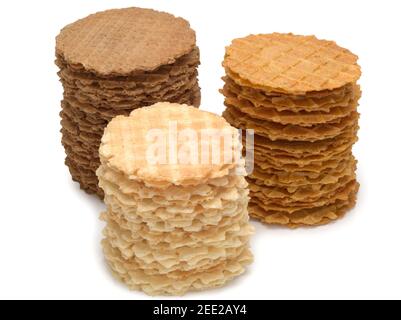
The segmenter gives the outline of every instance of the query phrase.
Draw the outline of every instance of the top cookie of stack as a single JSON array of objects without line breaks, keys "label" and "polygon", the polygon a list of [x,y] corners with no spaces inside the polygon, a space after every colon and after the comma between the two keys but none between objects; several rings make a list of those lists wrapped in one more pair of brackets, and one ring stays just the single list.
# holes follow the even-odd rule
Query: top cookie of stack
[{"label": "top cookie of stack", "polygon": [[224,90],[226,110],[223,115],[232,125],[244,129],[254,129],[256,134],[255,141],[255,170],[249,178],[251,197],[250,214],[266,223],[280,224],[295,227],[305,225],[318,225],[330,222],[340,217],[354,205],[358,186],[355,173],[356,161],[352,154],[352,146],[357,141],[358,121],[359,115],[357,111],[358,101],[361,95],[357,82],[361,75],[361,70],[357,63],[358,57],[347,50],[330,41],[320,40],[313,36],[301,36],[277,34],[253,35],[232,41],[231,46],[227,48],[224,63],[226,73]]},{"label": "top cookie of stack", "polygon": [[98,152],[103,131],[110,120],[117,115],[129,115],[132,110],[162,101],[166,101],[199,106],[200,102],[200,91],[197,78],[197,68],[199,64],[199,51],[196,45],[196,36],[186,20],[168,14],[147,9],[127,8],[96,13],[65,27],[56,39],[56,63],[60,69],[59,74],[64,90],[64,98],[62,102],[62,140],[67,156],[66,161],[74,180],[78,181],[84,190],[103,196],[102,192],[98,187],[98,181],[95,173],[100,164]]}]

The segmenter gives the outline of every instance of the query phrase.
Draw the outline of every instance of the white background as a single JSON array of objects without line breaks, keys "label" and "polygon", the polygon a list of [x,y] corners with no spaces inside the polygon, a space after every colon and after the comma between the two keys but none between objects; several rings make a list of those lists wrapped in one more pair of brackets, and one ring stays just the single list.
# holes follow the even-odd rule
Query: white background
[{"label": "white background", "polygon": [[194,299],[256,299],[401,298],[401,198],[400,149],[401,121],[400,88],[401,84],[400,1],[283,1],[189,1],[185,0],[137,1],[19,1],[0,1],[0,69],[1,111],[0,140],[1,144],[0,249],[0,298],[53,298],[148,299],[144,294],[130,291],[113,279],[105,266],[99,245],[102,223],[97,219],[103,207],[100,201],[81,192],[76,184],[71,182],[60,141],[59,111],[62,92],[54,64],[54,38],[64,25],[94,12],[113,7],[141,6],[163,10],[188,19],[197,33],[202,56],[200,75],[203,98],[202,109],[221,113],[223,109],[222,97],[218,94],[223,73],[221,66],[225,47],[234,38],[254,33],[289,32],[300,34],[314,34],[321,38],[335,40],[359,55],[364,77],[360,81],[364,92],[360,108],[362,114],[360,140],[354,150],[359,162],[359,179],[362,185],[357,208],[341,221],[325,227],[292,231],[264,226],[254,222],[257,232],[252,241],[255,262],[246,274],[226,287],[185,296]]}]

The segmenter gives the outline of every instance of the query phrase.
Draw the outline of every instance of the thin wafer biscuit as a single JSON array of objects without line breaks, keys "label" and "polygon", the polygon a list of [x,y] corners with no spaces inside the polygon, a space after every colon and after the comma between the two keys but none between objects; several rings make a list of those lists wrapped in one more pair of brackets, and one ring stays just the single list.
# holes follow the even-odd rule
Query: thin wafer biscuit
[{"label": "thin wafer biscuit", "polygon": [[253,35],[240,39],[236,39],[226,50],[226,54],[223,65],[231,74],[235,74],[237,83],[242,84],[250,83],[252,87],[262,88],[267,91],[295,94],[304,94],[312,91],[333,90],[357,81],[361,74],[360,68],[357,64],[358,57],[353,54],[348,50],[340,47],[335,43],[330,41],[320,40],[313,36],[298,36],[291,34],[276,34]]},{"label": "thin wafer biscuit", "polygon": [[56,53],[61,56],[71,65],[76,65],[81,68],[100,75],[128,75],[136,72],[151,71],[163,65],[174,63],[176,59],[192,51],[195,46],[195,33],[190,27],[188,22],[183,19],[175,17],[169,14],[147,9],[131,8],[104,11],[89,16],[65,27],[57,38],[56,43]]},{"label": "thin wafer biscuit", "polygon": [[249,212],[252,217],[268,224],[273,224],[284,225],[291,228],[295,228],[305,226],[315,226],[324,225],[337,220],[342,217],[356,205],[356,194],[358,190],[358,186],[355,191],[349,195],[349,199],[346,201],[339,201],[329,206],[317,208],[298,211],[297,213],[290,214],[280,211],[266,211],[251,201],[249,208]]},{"label": "thin wafer biscuit", "polygon": [[255,169],[252,174],[248,178],[248,180],[261,186],[265,185],[268,186],[289,186],[296,187],[313,184],[326,184],[337,183],[339,179],[344,176],[349,175],[356,170],[356,160],[352,157],[340,162],[335,167],[322,170],[317,172],[301,170],[291,172],[287,172],[279,169],[269,168],[265,168],[263,169],[255,165]]},{"label": "thin wafer biscuit", "polygon": [[[129,117],[120,116],[113,119],[105,130],[100,149],[100,156],[107,165],[139,180],[161,182],[167,182],[181,185],[206,180],[223,176],[227,174],[229,169],[235,166],[234,160],[231,164],[223,162],[224,157],[233,159],[234,142],[239,134],[223,119],[211,113],[201,111],[195,108],[176,104],[159,103],[150,107],[134,110]],[[160,130],[164,133],[168,132],[172,122],[176,123],[178,130],[193,129],[200,136],[202,130],[218,130],[232,137],[232,147],[225,151],[225,144],[221,142],[220,158],[219,162],[211,165],[208,160],[206,165],[200,161],[195,165],[178,165],[173,164],[159,165],[152,165],[147,161],[146,152],[148,145],[146,141],[149,130],[156,129]],[[203,149],[200,145],[198,150]]]},{"label": "thin wafer biscuit", "polygon": [[331,108],[330,112],[320,112],[322,111],[308,112],[278,111],[274,108],[257,107],[252,101],[239,97],[228,91],[223,89],[222,93],[226,96],[225,102],[229,105],[235,107],[245,114],[257,119],[273,121],[285,125],[291,125],[310,126],[318,124],[323,124],[341,118],[348,116],[351,112],[356,111],[358,104],[359,97],[355,97],[354,100],[344,102],[346,107],[336,105],[336,107]]},{"label": "thin wafer biscuit", "polygon": [[279,123],[252,118],[235,108],[227,104],[227,108],[224,112],[223,115],[229,123],[239,128],[244,129],[250,128],[254,129],[256,134],[266,137],[274,141],[281,139],[291,141],[308,141],[312,142],[327,139],[333,138],[339,135],[348,128],[354,126],[359,118],[359,112],[351,112],[349,116],[327,123],[319,124],[309,127],[304,127],[296,125],[283,125]]},{"label": "thin wafer biscuit", "polygon": [[340,106],[347,107],[347,101],[354,99],[356,95],[361,95],[361,90],[359,86],[355,84],[350,84],[336,90],[331,91],[317,92],[309,93],[305,95],[276,94],[258,89],[237,85],[233,80],[228,77],[224,77],[225,84],[225,88],[231,92],[237,95],[253,102],[256,107],[268,107],[277,109],[277,111],[290,111],[294,112],[305,111],[311,112],[315,111],[330,112],[331,108]]},{"label": "thin wafer biscuit", "polygon": [[346,200],[350,192],[354,191],[356,183],[355,177],[347,177],[337,185],[324,185],[324,187],[314,189],[309,186],[309,190],[305,188],[304,190],[298,189],[293,192],[288,192],[288,190],[280,190],[277,188],[268,189],[251,186],[251,190],[256,190],[251,192],[251,196],[254,201],[260,201],[260,206],[266,210],[271,210],[284,211],[291,213],[303,208],[311,208],[318,207],[330,204],[338,200]]}]

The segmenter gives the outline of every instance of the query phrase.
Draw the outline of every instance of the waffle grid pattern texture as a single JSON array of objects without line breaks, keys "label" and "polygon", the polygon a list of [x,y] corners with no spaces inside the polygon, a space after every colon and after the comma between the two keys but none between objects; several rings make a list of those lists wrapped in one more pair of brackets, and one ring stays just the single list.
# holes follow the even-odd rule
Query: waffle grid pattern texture
[{"label": "waffle grid pattern texture", "polygon": [[227,48],[224,66],[231,72],[255,86],[269,89],[290,94],[303,94],[311,91],[332,90],[354,82],[360,77],[360,68],[356,63],[358,58],[348,50],[337,46],[335,42],[319,40],[313,36],[300,36],[276,34],[269,35],[252,35],[242,39],[234,40],[231,46]]},{"label": "waffle grid pattern texture", "polygon": [[91,15],[64,28],[56,40],[57,52],[65,58],[72,65],[80,65],[86,70],[102,75],[126,75],[137,72],[152,71],[161,66],[174,63],[176,59],[194,50],[196,40],[195,33],[190,27],[188,22],[181,18],[177,18],[169,14],[148,9],[133,8],[109,10]]}]

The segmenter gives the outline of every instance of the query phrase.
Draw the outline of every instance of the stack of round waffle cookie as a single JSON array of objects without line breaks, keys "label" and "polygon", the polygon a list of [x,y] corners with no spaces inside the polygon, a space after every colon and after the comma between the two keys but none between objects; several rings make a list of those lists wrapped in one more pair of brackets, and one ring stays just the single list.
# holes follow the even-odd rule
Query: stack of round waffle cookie
[{"label": "stack of round waffle cookie", "polygon": [[[114,275],[132,289],[141,290],[151,295],[180,295],[192,290],[200,290],[220,286],[244,272],[245,268],[253,260],[249,248],[249,239],[254,229],[250,226],[247,209],[249,192],[245,178],[244,162],[234,151],[240,152],[241,144],[238,138],[238,132],[221,117],[184,105],[165,103],[159,103],[155,105],[135,110],[128,116],[118,116],[111,121],[105,130],[100,149],[101,165],[97,172],[100,187],[104,190],[107,212],[101,215],[106,224],[102,245],[106,259]],[[218,138],[205,139],[201,136]],[[201,150],[208,150],[205,154]]]},{"label": "stack of round waffle cookie", "polygon": [[90,16],[65,27],[58,36],[56,42],[56,64],[60,67],[59,75],[64,88],[64,98],[62,102],[62,141],[67,155],[66,163],[74,180],[79,182],[82,188],[90,193],[95,193],[102,197],[95,172],[100,163],[98,153],[101,138],[105,127],[112,118],[118,115],[127,115],[134,109],[163,101],[182,103],[200,106],[200,91],[197,78],[197,68],[199,64],[199,51],[197,47],[195,34],[187,21],[168,14],[146,9],[130,8],[105,11]]},{"label": "stack of round waffle cookie", "polygon": [[230,124],[240,129],[255,129],[255,166],[253,174],[249,178],[251,197],[249,211],[252,216],[266,223],[286,225],[290,227],[318,225],[324,224],[339,218],[354,206],[359,185],[356,180],[356,161],[352,154],[352,146],[357,141],[358,121],[359,115],[357,111],[358,101],[361,95],[357,82],[361,74],[357,56],[329,41],[323,41],[311,36],[297,36],[290,34],[272,34],[268,35],[252,35],[245,38],[234,40],[227,49],[225,59],[223,64],[226,70],[225,85],[222,91],[225,97],[226,110],[224,116]]}]

